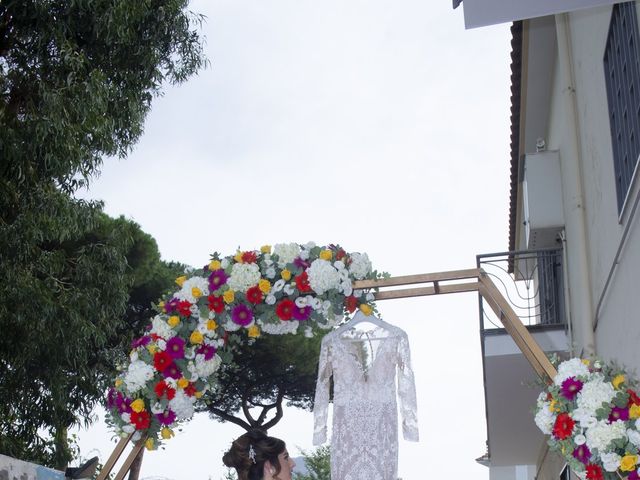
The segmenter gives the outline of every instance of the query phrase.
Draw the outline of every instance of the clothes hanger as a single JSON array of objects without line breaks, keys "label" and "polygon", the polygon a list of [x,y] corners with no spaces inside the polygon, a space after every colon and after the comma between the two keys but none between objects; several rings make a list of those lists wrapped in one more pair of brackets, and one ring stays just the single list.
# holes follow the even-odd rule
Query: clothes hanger
[{"label": "clothes hanger", "polygon": [[[334,335],[339,336],[346,331],[354,327],[358,324],[367,322],[375,325],[387,331],[394,330],[393,326],[374,315],[365,315],[362,311],[358,310],[353,317],[344,324],[337,328],[333,333]],[[381,337],[377,338],[369,338],[369,340],[379,340],[387,337]],[[361,341],[361,339],[349,339],[355,341]]]}]

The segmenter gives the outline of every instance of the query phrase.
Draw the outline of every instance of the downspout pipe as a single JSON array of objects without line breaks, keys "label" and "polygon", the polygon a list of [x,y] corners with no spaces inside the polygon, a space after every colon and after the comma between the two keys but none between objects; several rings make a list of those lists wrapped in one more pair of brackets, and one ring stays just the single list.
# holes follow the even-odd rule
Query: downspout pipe
[{"label": "downspout pipe", "polygon": [[571,315],[573,326],[572,330],[576,344],[574,354],[586,357],[594,356],[596,352],[592,295],[590,272],[588,260],[588,245],[582,175],[582,153],[580,139],[575,77],[573,67],[573,59],[569,15],[564,13],[555,16],[558,51],[558,67],[560,71],[562,109],[565,114],[567,132],[566,143],[561,144],[561,170],[564,199],[564,209],[567,256],[567,273],[569,277],[569,292]]}]

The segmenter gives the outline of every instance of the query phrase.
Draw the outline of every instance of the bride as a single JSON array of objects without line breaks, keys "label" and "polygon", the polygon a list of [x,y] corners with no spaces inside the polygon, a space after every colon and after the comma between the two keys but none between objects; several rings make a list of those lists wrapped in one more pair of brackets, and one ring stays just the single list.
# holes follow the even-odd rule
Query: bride
[{"label": "bride", "polygon": [[238,480],[292,480],[292,471],[295,466],[295,462],[289,455],[286,448],[285,442],[274,437],[270,437],[260,430],[251,430],[233,441],[231,448],[223,455],[223,463],[228,467],[236,469]]}]

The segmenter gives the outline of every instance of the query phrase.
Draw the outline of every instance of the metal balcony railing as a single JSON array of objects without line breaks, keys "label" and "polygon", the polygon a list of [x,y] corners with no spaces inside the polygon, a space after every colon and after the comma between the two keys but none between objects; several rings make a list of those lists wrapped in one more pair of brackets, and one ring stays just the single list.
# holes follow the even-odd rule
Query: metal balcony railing
[{"label": "metal balcony railing", "polygon": [[[525,325],[561,325],[566,324],[562,249],[542,249],[477,255],[477,266],[486,272],[491,278]],[[483,331],[503,327],[501,320],[490,308],[486,308],[483,299],[480,295],[480,311],[481,327]]]}]

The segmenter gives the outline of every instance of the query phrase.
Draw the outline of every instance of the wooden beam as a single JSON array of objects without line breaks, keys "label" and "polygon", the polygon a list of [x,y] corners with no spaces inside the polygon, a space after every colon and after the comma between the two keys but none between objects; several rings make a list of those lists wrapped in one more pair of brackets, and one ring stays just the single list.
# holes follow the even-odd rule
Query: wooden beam
[{"label": "wooden beam", "polygon": [[472,278],[477,278],[479,275],[479,269],[475,268],[473,269],[458,270],[441,272],[393,277],[385,279],[369,280],[361,280],[353,282],[353,289],[359,289],[378,288],[392,286],[396,286],[425,283],[461,280]]},{"label": "wooden beam", "polygon": [[144,447],[146,438],[142,438],[136,443],[126,459],[120,470],[118,472],[114,479],[115,480],[123,480],[125,476],[129,471],[133,462],[136,458],[138,454],[142,449]]},{"label": "wooden beam", "polygon": [[390,290],[374,293],[375,299],[378,300],[382,300],[402,298],[424,296],[443,294],[478,291],[479,286],[479,282],[469,282],[465,283],[445,285],[437,285],[425,287],[410,288],[394,290]]},{"label": "wooden beam", "polygon": [[116,446],[107,461],[104,465],[99,474],[96,480],[106,480],[113,469],[114,466],[122,454],[125,448],[130,441],[133,434],[131,434],[126,437],[122,438],[121,439]]}]

